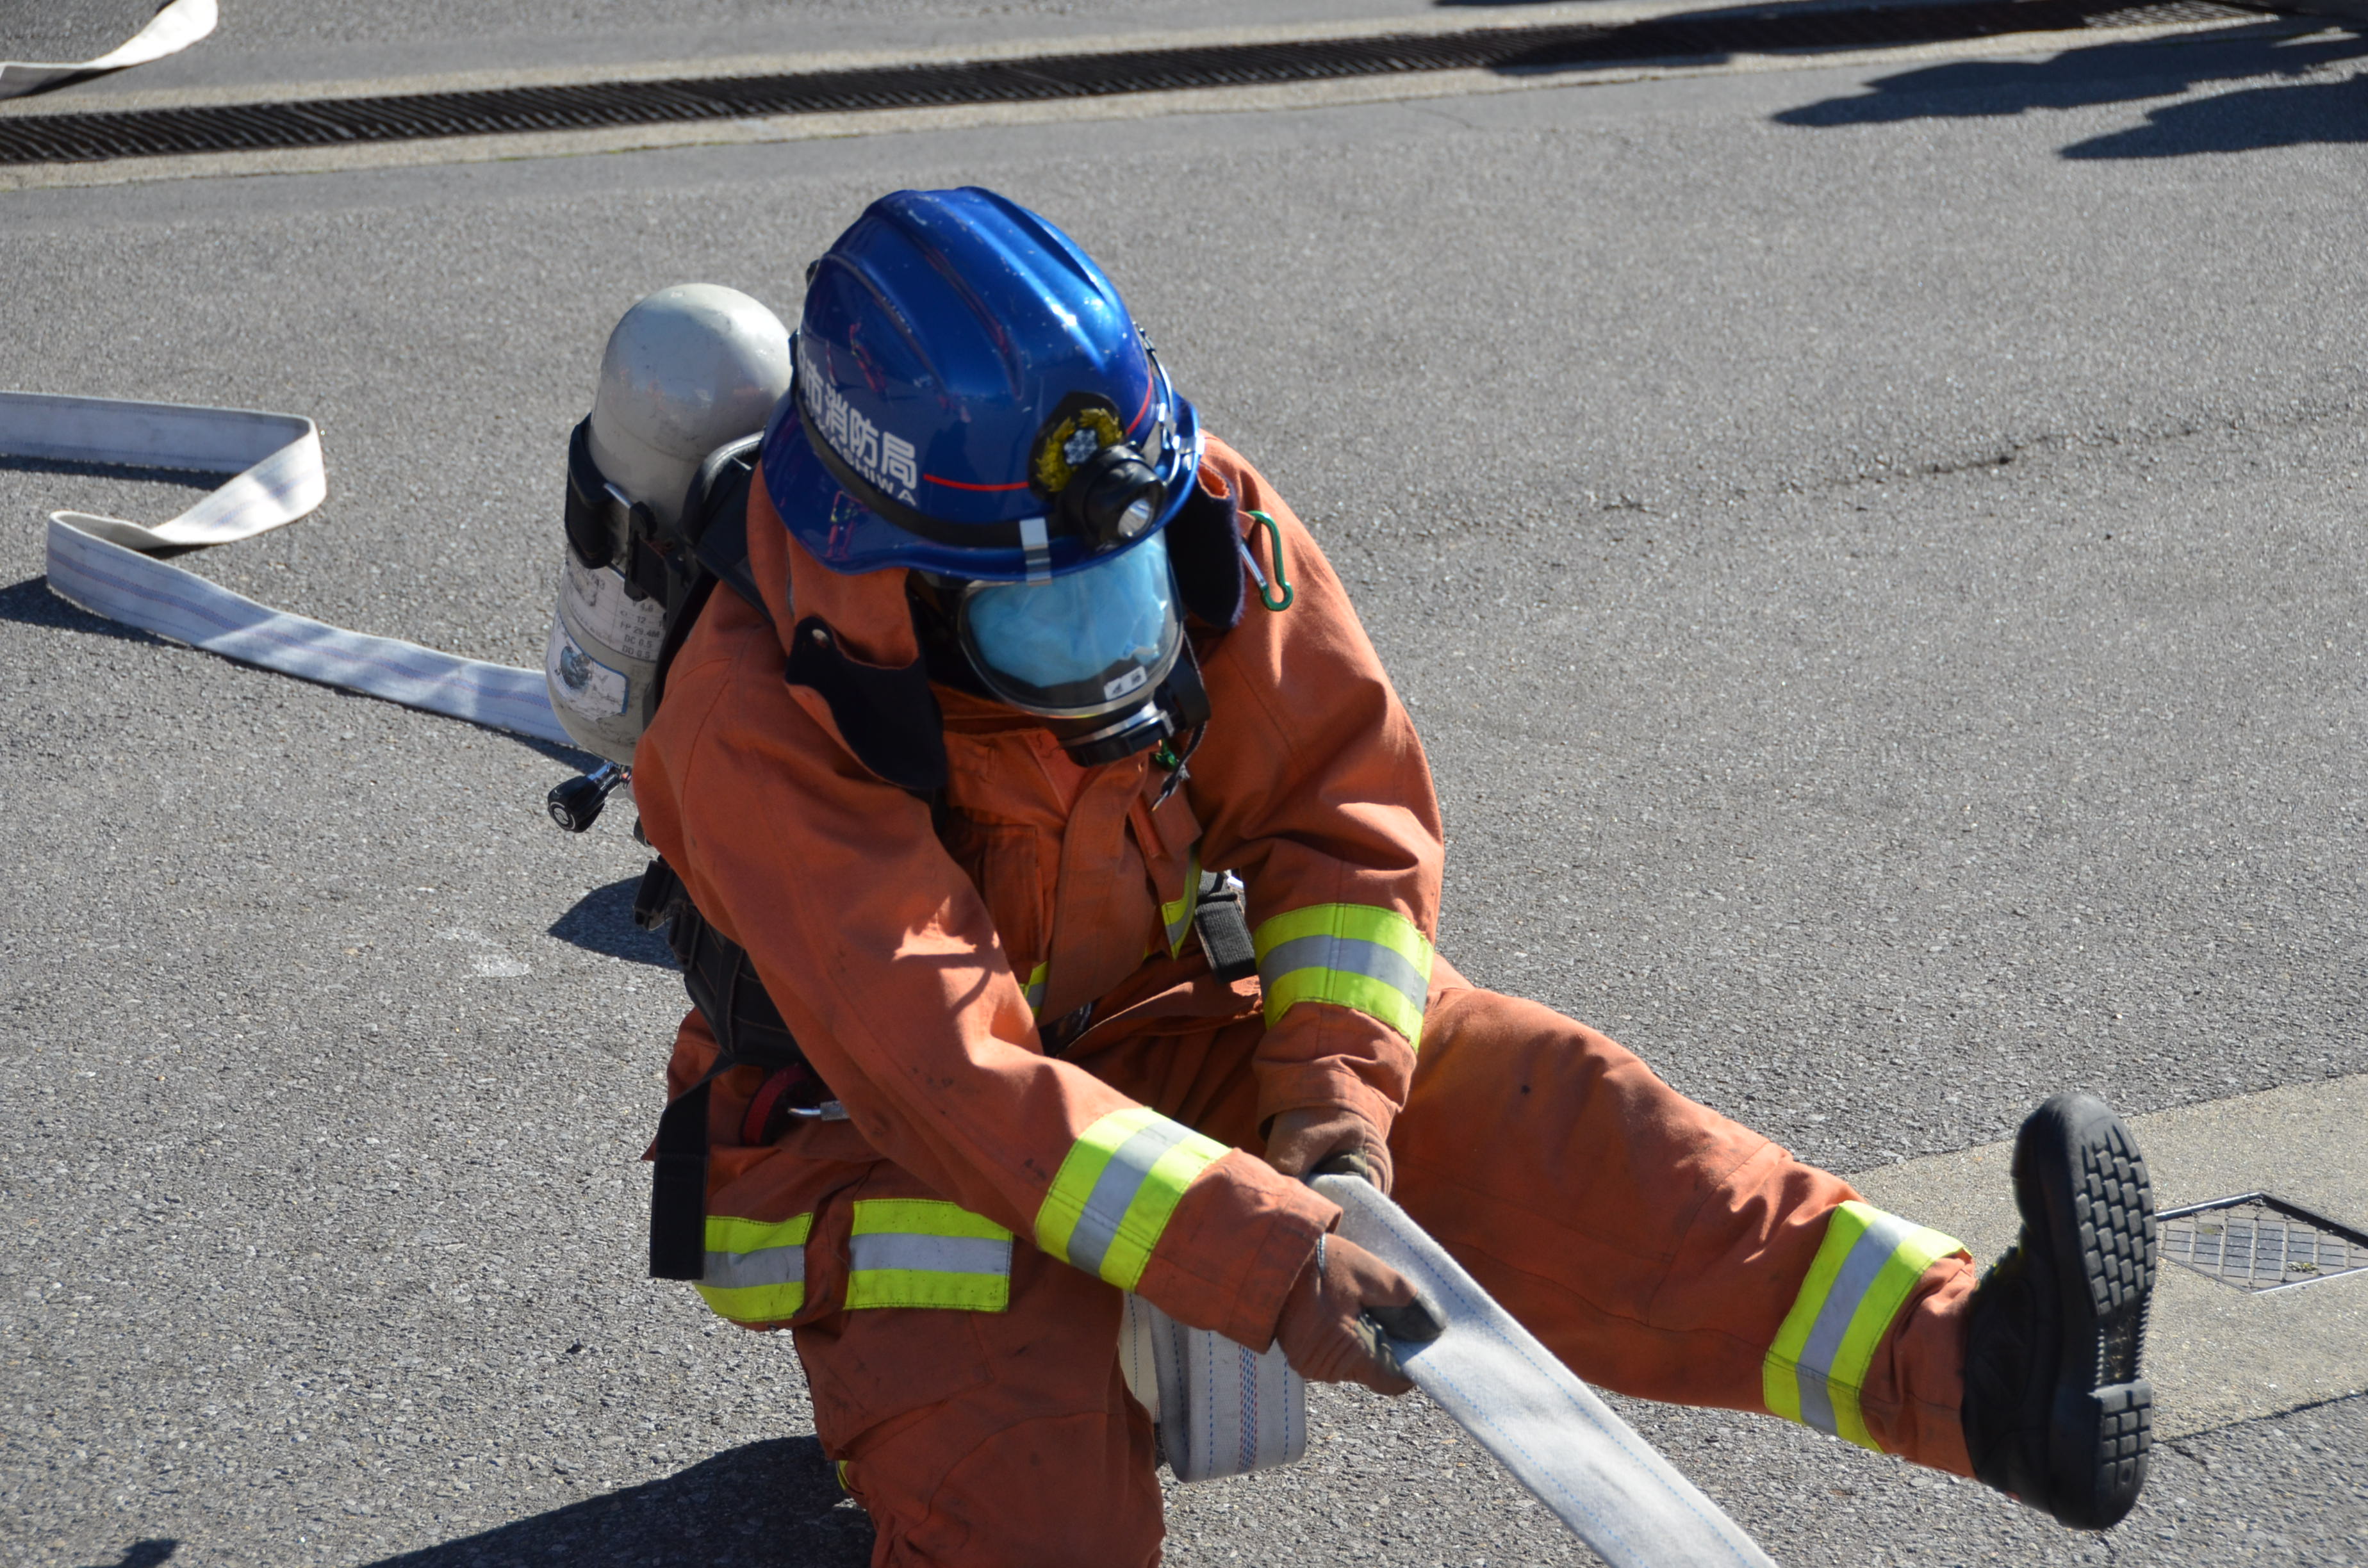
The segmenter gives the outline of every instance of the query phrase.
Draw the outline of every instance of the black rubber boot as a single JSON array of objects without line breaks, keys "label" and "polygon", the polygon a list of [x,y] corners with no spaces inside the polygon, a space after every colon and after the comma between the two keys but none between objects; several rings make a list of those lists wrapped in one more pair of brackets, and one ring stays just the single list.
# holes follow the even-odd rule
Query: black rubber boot
[{"label": "black rubber boot", "polygon": [[2129,1513],[2146,1479],[2151,1438],[2152,1390],[2139,1373],[2143,1334],[2157,1264],[2157,1231],[2147,1170],[2127,1127],[2102,1101],[2078,1094],[2053,1096],[2025,1119],[2018,1137],[2011,1170],[2022,1226],[2021,1240],[1984,1278],[1970,1305],[1963,1422],[1975,1472],[1980,1480],[2078,1529],[2103,1529]]}]

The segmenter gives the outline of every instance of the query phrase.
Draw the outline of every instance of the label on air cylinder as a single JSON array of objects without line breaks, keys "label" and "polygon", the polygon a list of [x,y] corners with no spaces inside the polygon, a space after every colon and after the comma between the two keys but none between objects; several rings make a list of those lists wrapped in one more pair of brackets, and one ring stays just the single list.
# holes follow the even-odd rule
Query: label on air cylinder
[{"label": "label on air cylinder", "polygon": [[623,714],[631,685],[624,675],[591,658],[569,634],[561,619],[554,619],[546,651],[545,672],[552,697],[584,718],[597,720],[613,718]]},{"label": "label on air cylinder", "polygon": [[660,651],[664,634],[664,606],[657,597],[636,601],[628,595],[623,578],[613,568],[583,566],[567,550],[565,595],[575,620],[590,637],[631,659],[655,662]]}]

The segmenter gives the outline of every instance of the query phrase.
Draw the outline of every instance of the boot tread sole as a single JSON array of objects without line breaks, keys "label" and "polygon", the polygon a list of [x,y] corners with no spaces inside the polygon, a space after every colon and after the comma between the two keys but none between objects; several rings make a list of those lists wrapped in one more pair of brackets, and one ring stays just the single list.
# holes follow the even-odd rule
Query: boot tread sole
[{"label": "boot tread sole", "polygon": [[2077,1167],[2070,1174],[2071,1217],[2077,1228],[2087,1305],[2093,1327],[2087,1333],[2067,1332],[2058,1389],[2059,1433],[2071,1439],[2058,1452],[2059,1475],[2087,1474],[2086,1498],[2066,1498],[2057,1517],[2077,1527],[2103,1528],[2120,1520],[2133,1505],[2146,1477],[2152,1436],[2152,1390],[2138,1375],[2146,1309],[2157,1263],[2158,1240],[2148,1171],[2125,1125],[2100,1104],[2092,1114],[2066,1117]]}]

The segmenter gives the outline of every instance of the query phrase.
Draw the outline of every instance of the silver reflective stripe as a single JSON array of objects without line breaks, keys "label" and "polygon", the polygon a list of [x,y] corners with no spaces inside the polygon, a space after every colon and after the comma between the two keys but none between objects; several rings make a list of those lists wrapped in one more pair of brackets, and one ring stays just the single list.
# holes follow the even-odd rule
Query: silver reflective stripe
[{"label": "silver reflective stripe", "polygon": [[1363,975],[1388,984],[1406,996],[1418,1013],[1427,1006],[1429,993],[1429,977],[1403,955],[1379,943],[1328,935],[1313,935],[1286,941],[1269,949],[1260,962],[1261,977],[1278,977],[1302,969],[1325,969]]},{"label": "silver reflective stripe", "polygon": [[1853,1244],[1829,1289],[1800,1357],[1797,1372],[1803,1422],[1830,1435],[1839,1435],[1839,1425],[1831,1401],[1829,1383],[1835,1359],[1863,1297],[1899,1246],[1920,1228],[1896,1216],[1882,1212]]},{"label": "silver reflective stripe", "polygon": [[1087,1272],[1097,1275],[1128,1210],[1154,1166],[1162,1156],[1192,1135],[1190,1128],[1163,1118],[1133,1135],[1119,1146],[1098,1178],[1067,1244],[1067,1262]]},{"label": "silver reflective stripe", "polygon": [[707,1251],[702,1284],[715,1289],[733,1289],[803,1282],[804,1278],[803,1244],[768,1248],[746,1253]]},{"label": "silver reflective stripe", "polygon": [[1009,1239],[996,1240],[894,1233],[877,1233],[852,1236],[850,1262],[853,1270],[897,1269],[945,1273],[1008,1275],[1013,1246]]}]

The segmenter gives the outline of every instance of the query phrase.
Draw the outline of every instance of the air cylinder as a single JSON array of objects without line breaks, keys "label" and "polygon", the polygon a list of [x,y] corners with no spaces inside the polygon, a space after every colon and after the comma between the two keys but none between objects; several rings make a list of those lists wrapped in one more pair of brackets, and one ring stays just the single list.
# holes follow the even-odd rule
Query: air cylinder
[{"label": "air cylinder", "polygon": [[629,561],[633,515],[662,535],[675,528],[700,462],[719,447],[760,431],[791,380],[788,331],[772,312],[745,293],[712,284],[670,286],[643,299],[625,312],[609,335],[586,431],[586,448],[610,503],[598,508],[609,536],[607,560],[593,562],[566,544],[544,668],[552,709],[568,733],[587,751],[627,767],[651,718],[657,655],[666,631],[663,596],[636,597],[615,562]]}]

